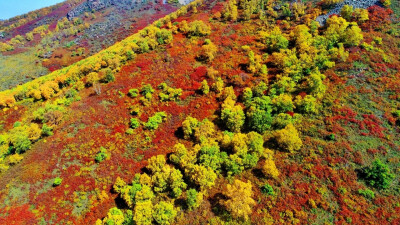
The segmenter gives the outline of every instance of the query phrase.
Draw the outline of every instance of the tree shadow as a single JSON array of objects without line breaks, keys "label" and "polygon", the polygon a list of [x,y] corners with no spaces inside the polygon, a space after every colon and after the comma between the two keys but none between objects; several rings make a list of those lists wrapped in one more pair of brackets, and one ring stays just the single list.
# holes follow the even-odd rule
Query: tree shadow
[{"label": "tree shadow", "polygon": [[222,201],[225,200],[227,200],[226,196],[221,193],[218,193],[213,196],[208,198],[209,203],[210,201],[212,211],[215,215],[223,218],[224,217],[228,214],[229,216],[229,212],[226,210],[225,206],[222,205]]},{"label": "tree shadow", "polygon": [[257,168],[255,168],[251,171],[252,173],[252,174],[258,178],[265,178],[265,177],[261,169]]},{"label": "tree shadow", "polygon": [[176,199],[174,203],[174,206],[178,208],[178,207],[183,209],[186,210],[188,209],[187,203],[186,203],[185,199],[181,198],[177,199]]},{"label": "tree shadow", "polygon": [[174,133],[175,137],[177,137],[179,139],[184,139],[184,136],[183,127],[179,127]]},{"label": "tree shadow", "polygon": [[129,209],[129,207],[123,199],[119,196],[118,196],[114,201],[117,207],[117,208],[122,209]]}]

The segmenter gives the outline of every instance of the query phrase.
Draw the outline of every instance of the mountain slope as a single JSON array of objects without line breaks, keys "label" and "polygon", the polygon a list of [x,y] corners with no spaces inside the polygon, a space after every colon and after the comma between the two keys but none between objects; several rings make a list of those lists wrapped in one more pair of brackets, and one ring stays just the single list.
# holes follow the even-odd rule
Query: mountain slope
[{"label": "mountain slope", "polygon": [[[320,9],[307,6],[303,13],[291,4],[289,15],[284,7],[277,11],[274,3],[217,1],[196,1],[122,41],[78,63],[13,89],[0,93],[3,110],[0,114],[0,122],[3,130],[0,137],[1,148],[0,203],[1,223],[13,221],[23,224],[42,223],[65,223],[90,224],[113,224],[149,223],[198,224],[224,224],[353,223],[357,224],[399,222],[399,142],[398,119],[399,23],[390,16],[390,10],[376,6],[368,9],[368,20],[361,22],[357,16],[348,18],[351,23],[334,15],[324,27],[318,27],[314,20],[320,13]],[[374,164],[375,159],[380,159],[384,166],[375,174],[396,175],[391,179],[377,180],[366,174]]]},{"label": "mountain slope", "polygon": [[[5,21],[0,25],[0,32],[2,36],[0,46],[1,55],[0,65],[2,69],[0,73],[0,90],[5,90],[70,65],[98,52],[129,36],[160,18],[176,10],[179,4],[164,4],[157,1],[116,1],[98,0],[94,1],[84,0],[69,0],[55,6],[32,12],[28,14]],[[22,66],[13,66],[17,64]]]}]

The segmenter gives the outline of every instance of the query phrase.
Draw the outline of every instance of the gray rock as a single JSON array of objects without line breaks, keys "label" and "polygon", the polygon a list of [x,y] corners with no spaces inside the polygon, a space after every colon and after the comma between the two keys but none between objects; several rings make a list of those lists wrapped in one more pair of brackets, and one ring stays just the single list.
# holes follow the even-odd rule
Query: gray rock
[{"label": "gray rock", "polygon": [[379,0],[346,0],[343,2],[338,4],[332,9],[327,13],[329,14],[322,15],[316,18],[316,21],[320,23],[321,25],[325,25],[326,21],[331,15],[335,14],[340,15],[341,10],[344,5],[348,5],[353,6],[354,10],[356,8],[361,8],[365,9],[369,7],[374,5],[379,4]]}]

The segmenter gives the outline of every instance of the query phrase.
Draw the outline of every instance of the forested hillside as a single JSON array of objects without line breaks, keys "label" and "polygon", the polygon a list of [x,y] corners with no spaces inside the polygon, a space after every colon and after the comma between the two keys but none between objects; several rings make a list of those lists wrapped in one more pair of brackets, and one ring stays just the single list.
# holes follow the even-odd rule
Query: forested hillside
[{"label": "forested hillside", "polygon": [[342,1],[332,0],[298,2],[250,0],[197,0],[167,15],[117,43],[77,62],[17,87],[0,92],[0,224],[269,224],[400,224],[399,174],[400,170],[399,137],[400,97],[400,24],[397,5],[385,0],[363,9],[344,4],[339,13],[330,15],[322,25],[316,19],[333,9]]}]

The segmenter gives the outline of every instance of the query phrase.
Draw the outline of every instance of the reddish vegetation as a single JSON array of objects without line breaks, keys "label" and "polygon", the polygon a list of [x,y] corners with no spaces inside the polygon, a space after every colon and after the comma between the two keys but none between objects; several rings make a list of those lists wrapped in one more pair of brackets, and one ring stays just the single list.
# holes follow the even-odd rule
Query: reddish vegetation
[{"label": "reddish vegetation", "polygon": [[[59,223],[92,224],[107,214],[108,209],[115,206],[117,195],[111,190],[117,176],[128,182],[147,165],[147,159],[155,155],[170,153],[177,141],[189,145],[188,141],[181,139],[179,132],[183,120],[189,115],[200,120],[207,118],[214,120],[220,107],[216,94],[202,95],[196,93],[204,79],[213,82],[207,75],[207,69],[212,67],[218,71],[227,83],[233,84],[237,95],[248,85],[260,81],[255,77],[251,76],[240,66],[248,63],[248,57],[240,52],[240,47],[256,42],[256,36],[247,30],[242,24],[214,23],[207,22],[210,15],[222,11],[222,3],[218,2],[213,8],[203,5],[197,14],[189,13],[171,22],[202,20],[212,25],[213,32],[208,38],[219,47],[218,55],[210,64],[203,65],[195,60],[204,40],[190,40],[180,33],[174,35],[173,42],[164,48],[138,55],[135,61],[127,63],[115,76],[117,81],[101,86],[101,94],[95,94],[93,87],[84,89],[79,94],[82,100],[71,104],[69,114],[55,131],[54,135],[34,144],[33,149],[24,154],[24,160],[2,175],[0,181],[0,203],[10,199],[10,187],[28,183],[30,189],[27,195],[17,197],[0,209],[0,225],[12,220],[17,224],[36,224],[40,217],[47,221],[54,219]],[[370,200],[358,194],[358,190],[367,188],[358,178],[357,170],[365,166],[377,156],[386,157],[389,162],[399,163],[399,156],[397,119],[393,114],[399,105],[390,101],[400,96],[399,81],[400,75],[397,71],[399,67],[398,50],[390,45],[400,44],[399,38],[385,33],[371,31],[378,21],[387,19],[379,17],[383,9],[373,7],[369,9],[371,19],[362,26],[365,31],[364,41],[370,43],[377,34],[383,38],[382,52],[391,53],[390,62],[384,62],[382,53],[378,51],[368,51],[359,47],[349,48],[350,54],[348,62],[338,63],[333,69],[325,70],[327,91],[320,114],[310,116],[301,121],[302,140],[305,147],[294,154],[276,150],[274,158],[281,175],[276,180],[260,178],[256,174],[260,167],[245,172],[239,177],[251,180],[257,202],[250,217],[253,223],[258,224],[269,216],[277,223],[285,224],[296,223],[302,224],[313,223],[322,224],[333,220],[337,224],[364,224],[388,221],[392,224],[400,224],[400,211],[398,191],[391,189],[395,194],[375,191],[376,199]],[[143,123],[157,112],[165,111],[168,117],[155,132],[137,128],[132,135],[126,134],[130,121],[129,107],[139,105],[139,98],[130,98],[126,95],[131,88],[140,89],[145,84],[150,84],[155,90],[161,82],[166,82],[170,87],[183,89],[182,99],[177,102],[160,102],[155,94],[150,104],[142,107],[138,117]],[[0,112],[0,124],[4,125],[4,129],[10,129],[16,121],[32,113],[31,109],[20,106]],[[187,218],[177,220],[178,225],[190,222],[206,223],[214,214],[211,203],[207,201],[201,208],[189,213]],[[98,164],[93,160],[102,145],[110,152],[111,159]],[[274,187],[277,196],[263,195],[258,187],[267,183]],[[211,200],[220,193],[227,181],[222,179],[209,193]],[[140,20],[131,32],[135,32],[157,17]],[[64,57],[47,63],[48,68],[59,68]],[[51,187],[54,177],[63,177],[62,186]],[[277,68],[271,68],[268,78],[273,81],[277,72]],[[355,63],[367,68],[362,70],[355,67]],[[327,136],[332,134],[335,138],[327,141]],[[300,97],[306,97],[306,92],[299,92]],[[289,116],[295,117],[295,112],[288,111]],[[258,49],[257,55],[263,55],[262,49]],[[79,204],[85,205],[79,212]],[[106,197],[100,195],[104,189]]]}]

